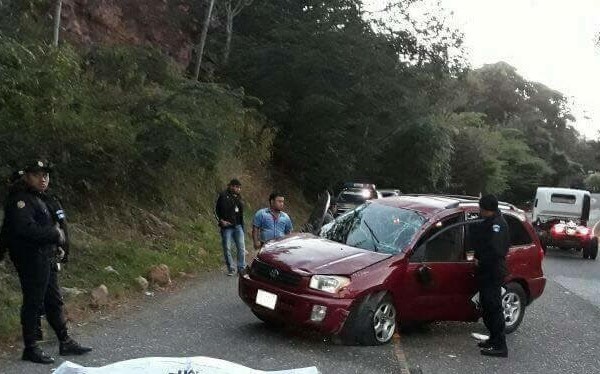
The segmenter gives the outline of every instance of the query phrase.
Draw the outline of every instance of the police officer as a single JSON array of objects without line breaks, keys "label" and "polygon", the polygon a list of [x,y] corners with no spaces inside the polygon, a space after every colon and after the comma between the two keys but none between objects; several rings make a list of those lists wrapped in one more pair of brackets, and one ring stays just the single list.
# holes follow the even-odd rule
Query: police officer
[{"label": "police officer", "polygon": [[15,266],[20,280],[23,297],[23,303],[21,309],[21,321],[24,344],[23,360],[46,364],[54,363],[54,359],[43,351],[37,344],[39,337],[38,324],[43,312],[48,322],[54,331],[59,341],[59,351],[61,355],[79,355],[89,352],[91,348],[80,345],[69,336],[63,310],[63,301],[58,284],[57,274],[59,259],[57,259],[58,248],[66,245],[67,239],[64,231],[61,227],[60,218],[57,214],[56,207],[46,192],[49,186],[51,170],[47,162],[36,160],[23,169],[22,177],[11,186],[5,205],[5,217],[3,225],[4,240],[8,248],[10,257]]},{"label": "police officer", "polygon": [[508,357],[508,351],[505,336],[505,322],[503,314],[501,288],[507,274],[506,259],[510,243],[510,238],[507,224],[498,208],[498,199],[493,195],[486,195],[481,197],[479,203],[481,217],[485,220],[475,230],[475,258],[477,262],[477,278],[479,289],[483,321],[490,334],[489,339],[478,344],[482,355],[500,357]]}]

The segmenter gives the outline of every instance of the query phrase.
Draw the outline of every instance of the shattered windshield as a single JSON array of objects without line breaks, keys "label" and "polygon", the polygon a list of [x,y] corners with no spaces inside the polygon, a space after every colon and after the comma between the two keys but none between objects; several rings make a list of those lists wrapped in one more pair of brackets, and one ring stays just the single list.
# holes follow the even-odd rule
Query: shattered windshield
[{"label": "shattered windshield", "polygon": [[377,204],[368,204],[362,206],[339,217],[334,221],[322,228],[321,237],[351,246],[382,253],[396,254],[406,247],[424,223],[425,219],[414,211]]}]

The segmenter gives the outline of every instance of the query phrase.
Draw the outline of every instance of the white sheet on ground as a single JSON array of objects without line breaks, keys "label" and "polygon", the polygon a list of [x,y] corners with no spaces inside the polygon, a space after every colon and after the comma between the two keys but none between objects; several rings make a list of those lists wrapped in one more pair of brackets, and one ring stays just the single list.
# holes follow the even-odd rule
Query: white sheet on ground
[{"label": "white sheet on ground", "polygon": [[84,367],[67,361],[57,368],[54,374],[267,374],[318,374],[320,373],[316,367],[311,367],[296,369],[277,371],[264,371],[252,369],[244,366],[227,361],[208,357],[172,358],[151,357],[149,358],[142,358],[119,362],[101,367]]}]

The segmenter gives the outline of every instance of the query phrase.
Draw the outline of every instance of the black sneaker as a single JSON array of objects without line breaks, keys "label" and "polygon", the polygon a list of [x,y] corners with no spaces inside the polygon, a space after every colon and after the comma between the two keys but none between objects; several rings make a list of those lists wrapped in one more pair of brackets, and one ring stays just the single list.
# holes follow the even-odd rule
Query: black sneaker
[{"label": "black sneaker", "polygon": [[499,348],[491,346],[492,347],[481,349],[480,353],[485,356],[497,357],[501,357],[505,358],[508,357],[508,350],[505,346],[505,348]]},{"label": "black sneaker", "polygon": [[22,356],[22,361],[28,361],[41,364],[52,364],[56,361],[52,357],[47,354],[38,346],[34,346],[32,347],[28,347],[24,349]]},{"label": "black sneaker", "polygon": [[70,339],[64,342],[60,342],[59,350],[60,356],[77,355],[82,355],[91,351],[92,351],[92,348],[83,346],[74,340]]}]

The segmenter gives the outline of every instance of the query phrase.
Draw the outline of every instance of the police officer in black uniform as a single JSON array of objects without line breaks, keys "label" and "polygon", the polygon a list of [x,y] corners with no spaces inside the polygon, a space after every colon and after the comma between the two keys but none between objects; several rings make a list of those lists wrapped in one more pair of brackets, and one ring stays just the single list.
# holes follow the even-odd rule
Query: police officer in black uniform
[{"label": "police officer in black uniform", "polygon": [[483,321],[490,334],[489,339],[479,343],[482,355],[500,357],[508,357],[508,352],[505,335],[505,322],[503,314],[501,288],[507,274],[506,257],[510,244],[510,238],[507,223],[498,208],[498,199],[493,195],[485,195],[479,200],[480,214],[484,220],[475,231],[475,258],[477,262],[477,278],[479,289]]},{"label": "police officer in black uniform", "polygon": [[66,222],[62,223],[55,201],[46,193],[50,179],[49,174],[51,170],[46,162],[36,160],[23,169],[22,177],[11,186],[5,205],[5,217],[2,230],[4,243],[8,248],[10,257],[16,268],[22,288],[23,300],[21,311],[21,322],[25,348],[22,356],[23,360],[46,364],[54,363],[53,358],[41,350],[37,343],[39,336],[39,323],[41,315],[45,313],[48,322],[56,334],[60,344],[59,351],[61,355],[79,355],[89,352],[91,348],[80,345],[69,336],[63,310],[63,300],[59,289],[57,276],[58,264],[61,260],[59,247],[65,247],[68,241],[65,234]]}]

